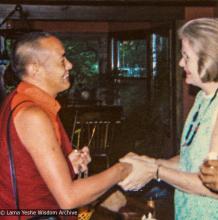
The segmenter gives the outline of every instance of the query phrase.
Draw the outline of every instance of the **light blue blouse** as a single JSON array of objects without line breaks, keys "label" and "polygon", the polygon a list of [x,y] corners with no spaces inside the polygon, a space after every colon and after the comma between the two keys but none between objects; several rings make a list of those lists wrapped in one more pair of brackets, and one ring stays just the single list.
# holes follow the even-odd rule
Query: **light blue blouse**
[{"label": "light blue blouse", "polygon": [[[218,94],[214,99],[211,104],[209,104],[211,99],[215,95],[206,96],[204,92],[200,91],[197,95],[193,106],[187,118],[184,128],[181,141],[180,156],[180,169],[185,172],[194,173],[199,172],[199,168],[206,156],[209,151],[211,137],[215,120],[215,116],[217,115],[218,105]],[[218,220],[218,200],[211,198],[203,196],[195,195],[176,190],[175,193],[175,220]],[[198,111],[200,103],[201,105],[200,110],[194,126],[200,121],[200,125],[198,130],[190,146],[182,146],[185,142],[185,137],[189,128],[191,123],[192,123],[194,114]],[[188,140],[193,134],[193,129],[190,134]]]}]

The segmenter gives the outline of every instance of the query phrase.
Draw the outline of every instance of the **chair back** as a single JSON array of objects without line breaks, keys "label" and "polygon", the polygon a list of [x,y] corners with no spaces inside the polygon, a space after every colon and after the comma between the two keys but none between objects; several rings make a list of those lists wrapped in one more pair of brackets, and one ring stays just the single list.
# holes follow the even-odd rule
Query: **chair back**
[{"label": "chair back", "polygon": [[111,147],[113,144],[115,132],[115,127],[116,129],[117,125],[121,123],[120,121],[98,120],[91,120],[83,122],[77,121],[75,131],[73,136],[73,140],[75,137],[77,149],[83,146],[88,146],[90,150],[90,153],[92,157],[104,157],[106,160],[106,167],[110,167],[110,151]]}]

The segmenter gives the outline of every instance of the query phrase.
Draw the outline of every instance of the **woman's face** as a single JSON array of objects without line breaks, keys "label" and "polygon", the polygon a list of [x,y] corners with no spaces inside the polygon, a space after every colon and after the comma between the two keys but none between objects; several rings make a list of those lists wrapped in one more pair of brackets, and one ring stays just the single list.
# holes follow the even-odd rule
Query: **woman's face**
[{"label": "woman's face", "polygon": [[183,68],[186,74],[186,78],[185,80],[187,84],[189,84],[200,87],[202,83],[198,71],[198,57],[196,53],[194,51],[188,40],[185,38],[183,38],[182,41],[182,47],[181,51],[182,57],[179,62],[179,66]]}]

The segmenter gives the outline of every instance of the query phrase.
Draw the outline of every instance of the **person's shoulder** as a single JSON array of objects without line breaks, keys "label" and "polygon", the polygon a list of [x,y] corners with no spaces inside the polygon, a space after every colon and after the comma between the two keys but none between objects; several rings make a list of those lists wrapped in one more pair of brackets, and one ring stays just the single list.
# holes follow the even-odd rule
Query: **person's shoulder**
[{"label": "person's shoulder", "polygon": [[202,91],[200,91],[202,90],[198,91],[194,99],[194,105],[199,105],[199,103],[201,103],[203,99],[204,96]]},{"label": "person's shoulder", "polygon": [[31,123],[33,123],[37,121],[39,123],[41,121],[50,121],[49,118],[48,114],[40,107],[36,105],[32,104],[32,105],[26,107],[22,109],[17,113],[15,117],[20,121],[31,121]]},{"label": "person's shoulder", "polygon": [[200,99],[203,98],[204,94],[205,93],[201,90],[199,91],[198,91],[196,95],[196,99]]}]

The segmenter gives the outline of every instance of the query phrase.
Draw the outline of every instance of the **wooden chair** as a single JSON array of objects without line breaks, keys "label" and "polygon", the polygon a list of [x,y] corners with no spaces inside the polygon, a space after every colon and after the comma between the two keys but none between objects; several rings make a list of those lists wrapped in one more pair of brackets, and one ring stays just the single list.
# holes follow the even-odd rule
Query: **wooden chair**
[{"label": "wooden chair", "polygon": [[[66,118],[71,125],[70,133],[72,144],[79,149],[83,146],[87,146],[89,147],[92,159],[91,168],[94,172],[99,171],[106,168],[110,166],[111,159],[110,157],[111,149],[113,148],[116,134],[119,126],[120,126],[123,116],[123,111],[122,107],[118,106],[78,106],[73,109],[68,109],[68,114],[66,114]],[[101,162],[101,157],[106,165],[104,166]],[[74,116],[74,120],[68,120]],[[67,111],[63,112],[67,113]]]},{"label": "wooden chair", "polygon": [[88,146],[90,150],[90,153],[93,159],[96,157],[106,158],[105,159],[107,169],[110,165],[110,153],[111,147],[113,144],[116,126],[121,123],[120,121],[98,120],[90,120],[83,122],[77,121],[75,131],[73,136],[77,135],[77,146]]}]

